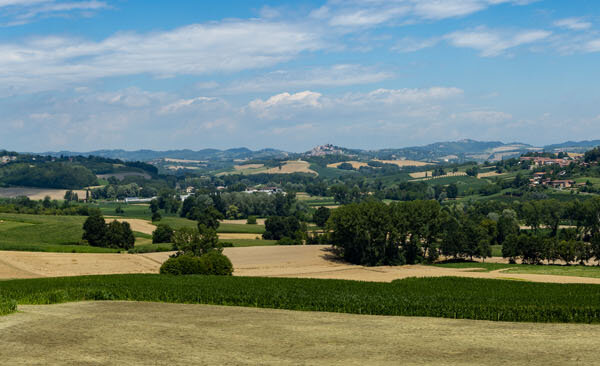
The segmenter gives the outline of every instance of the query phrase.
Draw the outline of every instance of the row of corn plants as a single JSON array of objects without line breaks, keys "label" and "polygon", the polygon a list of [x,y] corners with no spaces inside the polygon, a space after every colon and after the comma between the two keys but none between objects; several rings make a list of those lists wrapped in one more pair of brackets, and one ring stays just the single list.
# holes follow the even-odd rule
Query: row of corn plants
[{"label": "row of corn plants", "polygon": [[505,321],[538,322],[600,323],[600,285],[531,283],[512,281],[445,277],[437,278],[413,278],[395,281],[391,283],[377,283],[339,280],[241,277],[183,276],[175,277],[160,275],[110,275],[2,281],[0,285],[0,299],[11,299],[20,304],[46,304],[90,300],[118,300],[227,305],[311,311],[320,311],[377,315],[420,316]]}]

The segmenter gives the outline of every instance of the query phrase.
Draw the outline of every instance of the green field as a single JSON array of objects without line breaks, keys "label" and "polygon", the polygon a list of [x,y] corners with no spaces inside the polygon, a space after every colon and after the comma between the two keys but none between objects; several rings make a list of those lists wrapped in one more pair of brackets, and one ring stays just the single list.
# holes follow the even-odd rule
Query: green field
[{"label": "green field", "polygon": [[[241,233],[256,234],[261,235],[265,230],[265,226],[263,225],[234,224],[229,224],[221,223],[216,232],[223,233]],[[159,222],[162,223],[167,224],[176,230],[185,227],[194,228],[199,224],[195,221],[184,218],[178,217],[165,217]]]},{"label": "green field", "polygon": [[93,247],[81,244],[83,232],[82,227],[86,217],[76,216],[54,216],[11,214],[0,213],[0,250],[38,251],[51,252],[75,252],[84,253],[117,252],[117,250],[106,248]]},{"label": "green field", "polygon": [[600,323],[600,285],[572,285],[447,277],[443,278],[412,278],[385,283],[332,280],[246,277],[182,276],[146,275],[112,275],[0,281],[0,293],[5,300],[13,300],[20,304],[46,304],[66,302],[96,300],[116,300],[211,304],[298,310],[380,315],[442,317],[451,318],[505,321],[584,323]]}]

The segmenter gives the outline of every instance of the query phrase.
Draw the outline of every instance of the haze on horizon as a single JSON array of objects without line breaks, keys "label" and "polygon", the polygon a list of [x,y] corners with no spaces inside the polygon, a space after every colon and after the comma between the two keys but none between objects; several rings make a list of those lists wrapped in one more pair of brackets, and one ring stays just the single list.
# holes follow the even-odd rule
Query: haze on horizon
[{"label": "haze on horizon", "polygon": [[102,149],[188,149],[248,147],[255,150],[268,147],[291,151],[306,151],[316,145],[330,143],[341,146],[368,149],[403,147],[464,138],[543,145],[571,140],[600,139],[600,96],[598,92],[600,55],[600,6],[592,0],[346,0],[252,1],[232,0],[215,3],[192,1],[153,2],[137,0],[0,0],[0,149],[37,152],[66,150],[87,151]]}]

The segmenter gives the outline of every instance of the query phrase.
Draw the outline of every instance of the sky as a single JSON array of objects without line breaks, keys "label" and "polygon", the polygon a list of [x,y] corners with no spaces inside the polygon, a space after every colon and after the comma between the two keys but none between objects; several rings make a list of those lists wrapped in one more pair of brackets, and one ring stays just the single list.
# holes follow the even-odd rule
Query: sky
[{"label": "sky", "polygon": [[300,152],[325,143],[361,149],[396,148],[466,138],[489,141],[520,142],[541,145],[572,140],[600,139],[600,5],[597,0],[255,0],[187,1],[109,0],[0,0],[0,149],[35,152],[69,150],[128,149],[274,148]]}]

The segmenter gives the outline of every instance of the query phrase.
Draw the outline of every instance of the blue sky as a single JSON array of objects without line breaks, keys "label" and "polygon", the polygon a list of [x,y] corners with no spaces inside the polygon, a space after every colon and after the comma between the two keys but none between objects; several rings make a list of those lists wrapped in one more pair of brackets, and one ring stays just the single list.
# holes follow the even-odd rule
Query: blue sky
[{"label": "blue sky", "polygon": [[246,147],[256,149],[271,147],[300,152],[323,143],[366,149],[407,146],[466,138],[537,144],[600,138],[600,4],[595,0],[394,0],[250,1],[32,0],[0,0],[0,148],[21,151],[75,150],[84,151],[106,148],[188,149]]}]

